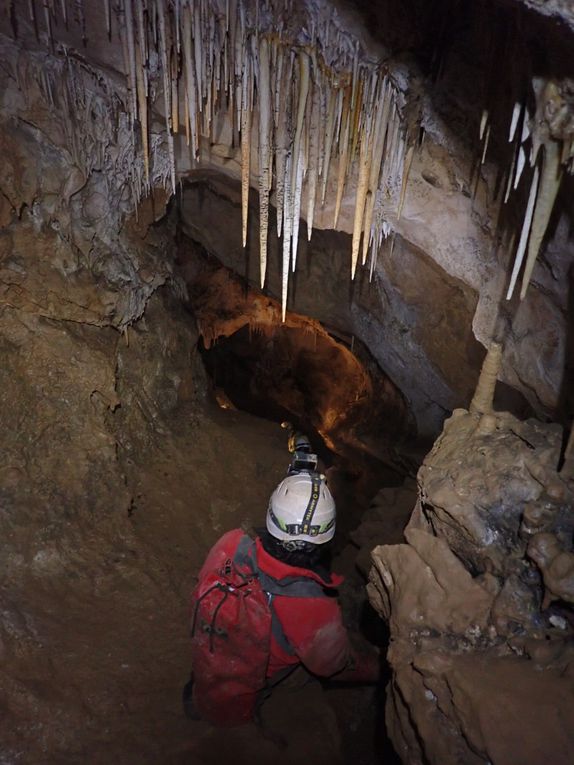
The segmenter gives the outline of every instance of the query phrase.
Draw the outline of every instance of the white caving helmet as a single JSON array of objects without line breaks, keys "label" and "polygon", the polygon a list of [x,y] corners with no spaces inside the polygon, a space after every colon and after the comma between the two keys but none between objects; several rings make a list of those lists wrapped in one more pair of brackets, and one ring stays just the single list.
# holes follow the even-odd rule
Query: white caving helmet
[{"label": "white caving helmet", "polygon": [[287,477],[277,487],[271,496],[267,513],[266,524],[267,529],[274,538],[283,542],[298,541],[319,545],[329,541],[334,537],[336,516],[335,503],[323,476],[317,473],[302,472]]}]

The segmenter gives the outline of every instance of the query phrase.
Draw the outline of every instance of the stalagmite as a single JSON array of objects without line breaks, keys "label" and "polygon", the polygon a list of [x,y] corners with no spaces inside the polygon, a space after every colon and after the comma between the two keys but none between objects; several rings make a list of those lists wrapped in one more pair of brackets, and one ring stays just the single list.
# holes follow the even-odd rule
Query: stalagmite
[{"label": "stalagmite", "polygon": [[269,203],[269,198],[272,180],[272,155],[271,151],[272,143],[272,120],[269,45],[266,38],[262,38],[259,47],[259,76],[258,87],[259,109],[259,183],[260,227],[260,284],[263,289],[266,274],[267,258],[267,246]]},{"label": "stalagmite", "polygon": [[502,354],[502,344],[494,341],[490,345],[483,363],[475,392],[469,408],[470,412],[474,414],[484,414],[492,412],[494,393],[498,374],[500,369]]},{"label": "stalagmite", "polygon": [[541,244],[548,225],[561,180],[560,155],[560,144],[551,139],[545,143],[542,169],[538,194],[531,229],[528,247],[528,252],[521,286],[520,299],[524,299]]},{"label": "stalagmite", "polygon": [[539,172],[537,165],[534,170],[527,206],[516,256],[509,286],[506,297],[507,301],[512,298],[513,293],[517,277],[521,267],[530,230],[535,201],[538,188]]}]

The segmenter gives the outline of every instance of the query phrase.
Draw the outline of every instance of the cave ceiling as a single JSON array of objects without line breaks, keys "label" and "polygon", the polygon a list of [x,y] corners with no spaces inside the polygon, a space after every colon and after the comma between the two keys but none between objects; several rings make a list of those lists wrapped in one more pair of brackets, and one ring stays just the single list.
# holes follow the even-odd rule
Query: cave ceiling
[{"label": "cave ceiling", "polygon": [[[8,225],[42,195],[70,202],[69,220],[58,202],[46,206],[46,224],[87,242],[89,226],[114,228],[149,197],[174,195],[181,181],[195,181],[206,171],[218,172],[217,193],[242,212],[234,230],[215,236],[184,213],[198,214],[196,201],[183,201],[183,224],[205,246],[220,238],[216,254],[230,267],[247,247],[249,281],[282,302],[282,312],[301,309],[297,302],[304,295],[308,316],[337,315],[341,329],[360,338],[411,402],[421,431],[434,433],[447,410],[465,404],[484,351],[495,334],[503,334],[507,347],[500,376],[539,414],[562,418],[568,347],[569,281],[573,256],[574,66],[568,55],[574,31],[574,15],[569,3],[532,0],[464,3],[384,2],[200,2],[140,0],[18,2],[6,0],[1,19],[3,70],[2,114],[8,158],[1,180],[3,225]],[[130,292],[109,322],[122,329],[138,318],[154,289],[169,278],[170,263],[133,263],[133,255],[112,246],[96,269]],[[338,233],[335,257],[320,259],[327,298],[302,289],[298,260],[309,263],[319,230]],[[45,168],[38,188],[23,190],[24,140],[44,142],[37,161]],[[69,166],[60,188],[47,189],[51,163]]]}]

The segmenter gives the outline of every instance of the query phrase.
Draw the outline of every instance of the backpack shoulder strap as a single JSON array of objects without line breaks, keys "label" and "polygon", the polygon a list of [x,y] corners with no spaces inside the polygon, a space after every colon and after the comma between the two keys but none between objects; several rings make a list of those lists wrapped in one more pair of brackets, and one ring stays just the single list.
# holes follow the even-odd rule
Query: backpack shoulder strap
[{"label": "backpack shoulder strap", "polygon": [[257,563],[255,541],[246,534],[242,536],[233,557],[233,562],[237,568],[238,567],[246,568],[254,575],[259,575],[259,569]]},{"label": "backpack shoulder strap", "polygon": [[261,588],[267,597],[267,602],[270,610],[271,618],[271,632],[276,641],[283,651],[290,655],[296,655],[284,631],[273,604],[273,599],[275,592],[268,589],[268,585],[272,585],[276,580],[261,572],[257,564],[255,541],[245,534],[240,541],[233,558],[233,563],[237,566],[249,569],[252,574],[258,578]]}]

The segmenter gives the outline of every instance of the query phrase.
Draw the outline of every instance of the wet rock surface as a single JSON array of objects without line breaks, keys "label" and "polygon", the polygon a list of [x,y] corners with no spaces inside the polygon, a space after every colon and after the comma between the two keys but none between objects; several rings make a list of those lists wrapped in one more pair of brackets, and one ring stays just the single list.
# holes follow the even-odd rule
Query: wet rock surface
[{"label": "wet rock surface", "polygon": [[387,727],[399,756],[408,763],[568,763],[572,757],[574,721],[574,613],[572,609],[574,504],[573,482],[559,471],[562,447],[561,428],[531,420],[521,422],[508,413],[473,414],[456,409],[418,473],[418,500],[405,533],[406,543],[375,547],[368,589],[372,605],[390,623],[391,639],[388,657],[393,673],[387,704]]}]

